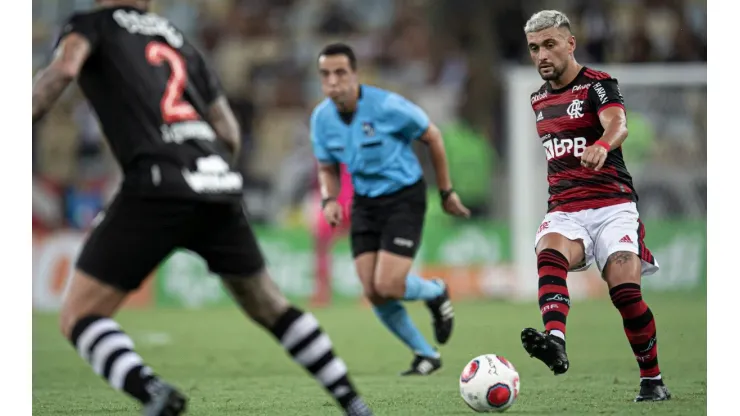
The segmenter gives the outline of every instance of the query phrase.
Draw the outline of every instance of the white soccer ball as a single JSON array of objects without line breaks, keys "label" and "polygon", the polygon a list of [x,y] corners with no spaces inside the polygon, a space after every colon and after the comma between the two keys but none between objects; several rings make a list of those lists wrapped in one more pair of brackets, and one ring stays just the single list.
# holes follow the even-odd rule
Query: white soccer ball
[{"label": "white soccer ball", "polygon": [[476,412],[503,412],[512,406],[518,397],[520,385],[519,375],[512,364],[503,357],[492,354],[487,354],[476,357],[467,364],[461,374],[460,381],[460,394],[467,405]]}]

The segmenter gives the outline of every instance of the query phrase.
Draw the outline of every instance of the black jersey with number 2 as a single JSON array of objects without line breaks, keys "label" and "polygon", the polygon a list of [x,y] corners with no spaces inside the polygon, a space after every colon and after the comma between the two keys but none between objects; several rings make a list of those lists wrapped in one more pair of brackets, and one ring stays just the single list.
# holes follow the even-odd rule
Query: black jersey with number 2
[{"label": "black jersey with number 2", "polygon": [[219,81],[198,50],[184,38],[183,34],[165,18],[130,7],[119,7],[72,15],[64,26],[58,42],[73,32],[89,40],[91,51],[78,79],[80,87],[96,112],[111,148],[124,173],[124,180],[121,191],[140,195],[210,200],[231,200],[241,196],[243,177],[228,166],[228,152],[212,128],[204,119],[210,105],[222,94]]}]

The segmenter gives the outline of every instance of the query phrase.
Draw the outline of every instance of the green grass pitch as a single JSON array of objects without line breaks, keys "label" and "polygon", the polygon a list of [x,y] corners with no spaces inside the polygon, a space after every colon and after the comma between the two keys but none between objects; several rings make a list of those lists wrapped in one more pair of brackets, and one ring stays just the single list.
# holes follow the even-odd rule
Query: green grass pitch
[{"label": "green grass pitch", "polygon": [[[542,326],[536,303],[518,304],[496,301],[457,302],[455,331],[449,344],[441,348],[444,366],[441,371],[427,378],[402,378],[396,375],[410,364],[411,354],[380,325],[371,311],[354,303],[343,303],[314,312],[331,337],[340,356],[344,358],[359,389],[378,415],[473,415],[458,395],[458,376],[468,360],[481,353],[498,353],[513,362],[522,377],[519,401],[506,413],[524,415],[699,415],[706,414],[706,294],[647,294],[646,299],[657,319],[661,369],[674,399],[664,403],[632,403],[638,387],[638,369],[622,329],[620,316],[607,299],[574,302],[568,321],[568,349],[572,367],[566,375],[556,377],[541,363],[528,357],[520,345],[519,332],[524,326]],[[236,308],[229,309],[125,311],[117,319],[136,342],[138,351],[157,373],[184,390],[190,398],[190,415],[341,415],[317,384],[287,357],[272,338],[244,319]],[[108,387],[77,355],[57,331],[57,315],[35,313],[33,319],[33,415],[133,415],[139,412],[137,403]],[[417,324],[432,340],[428,314],[421,303],[406,303]]]}]

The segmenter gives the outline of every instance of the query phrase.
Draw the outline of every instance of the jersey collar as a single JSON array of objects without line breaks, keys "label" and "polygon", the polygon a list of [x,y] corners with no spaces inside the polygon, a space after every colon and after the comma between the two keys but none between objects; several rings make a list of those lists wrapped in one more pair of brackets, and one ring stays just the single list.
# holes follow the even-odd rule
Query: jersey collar
[{"label": "jersey collar", "polygon": [[587,68],[586,66],[583,66],[579,72],[573,80],[567,85],[561,88],[557,89],[553,89],[549,81],[545,83],[548,93],[554,94],[558,94],[566,91],[572,87],[576,83],[577,83]]},{"label": "jersey collar", "polygon": [[351,112],[340,112],[338,108],[335,105],[335,109],[339,117],[346,125],[350,125],[354,119],[359,107],[359,104],[362,98],[363,94],[363,87],[361,83],[358,88],[358,96],[355,111]]}]

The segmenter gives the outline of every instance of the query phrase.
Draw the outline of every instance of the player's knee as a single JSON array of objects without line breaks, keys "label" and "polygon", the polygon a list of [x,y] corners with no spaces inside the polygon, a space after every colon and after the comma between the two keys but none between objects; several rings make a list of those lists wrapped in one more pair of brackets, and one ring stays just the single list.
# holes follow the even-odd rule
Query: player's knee
[{"label": "player's knee", "polygon": [[562,257],[566,259],[570,269],[583,265],[581,264],[585,259],[585,250],[583,240],[571,240],[558,233],[549,233],[542,237],[537,245],[536,250],[538,259],[547,253],[554,254],[558,257]]},{"label": "player's knee", "polygon": [[627,283],[635,283],[639,284],[641,280],[641,263],[640,259],[635,253],[627,251],[618,251],[609,255],[603,272],[603,276],[610,287],[614,287],[620,284]]},{"label": "player's knee", "polygon": [[402,299],[405,291],[405,279],[403,278],[382,277],[375,280],[375,290],[378,296],[384,299]]},{"label": "player's knee", "polygon": [[635,253],[628,251],[616,251],[608,256],[607,264],[612,264],[623,265],[631,263],[629,262],[634,262],[639,261],[639,257]]},{"label": "player's knee", "polygon": [[378,305],[382,304],[386,301],[377,291],[374,284],[370,284],[363,287],[363,293],[366,298],[370,303],[374,305]]}]

